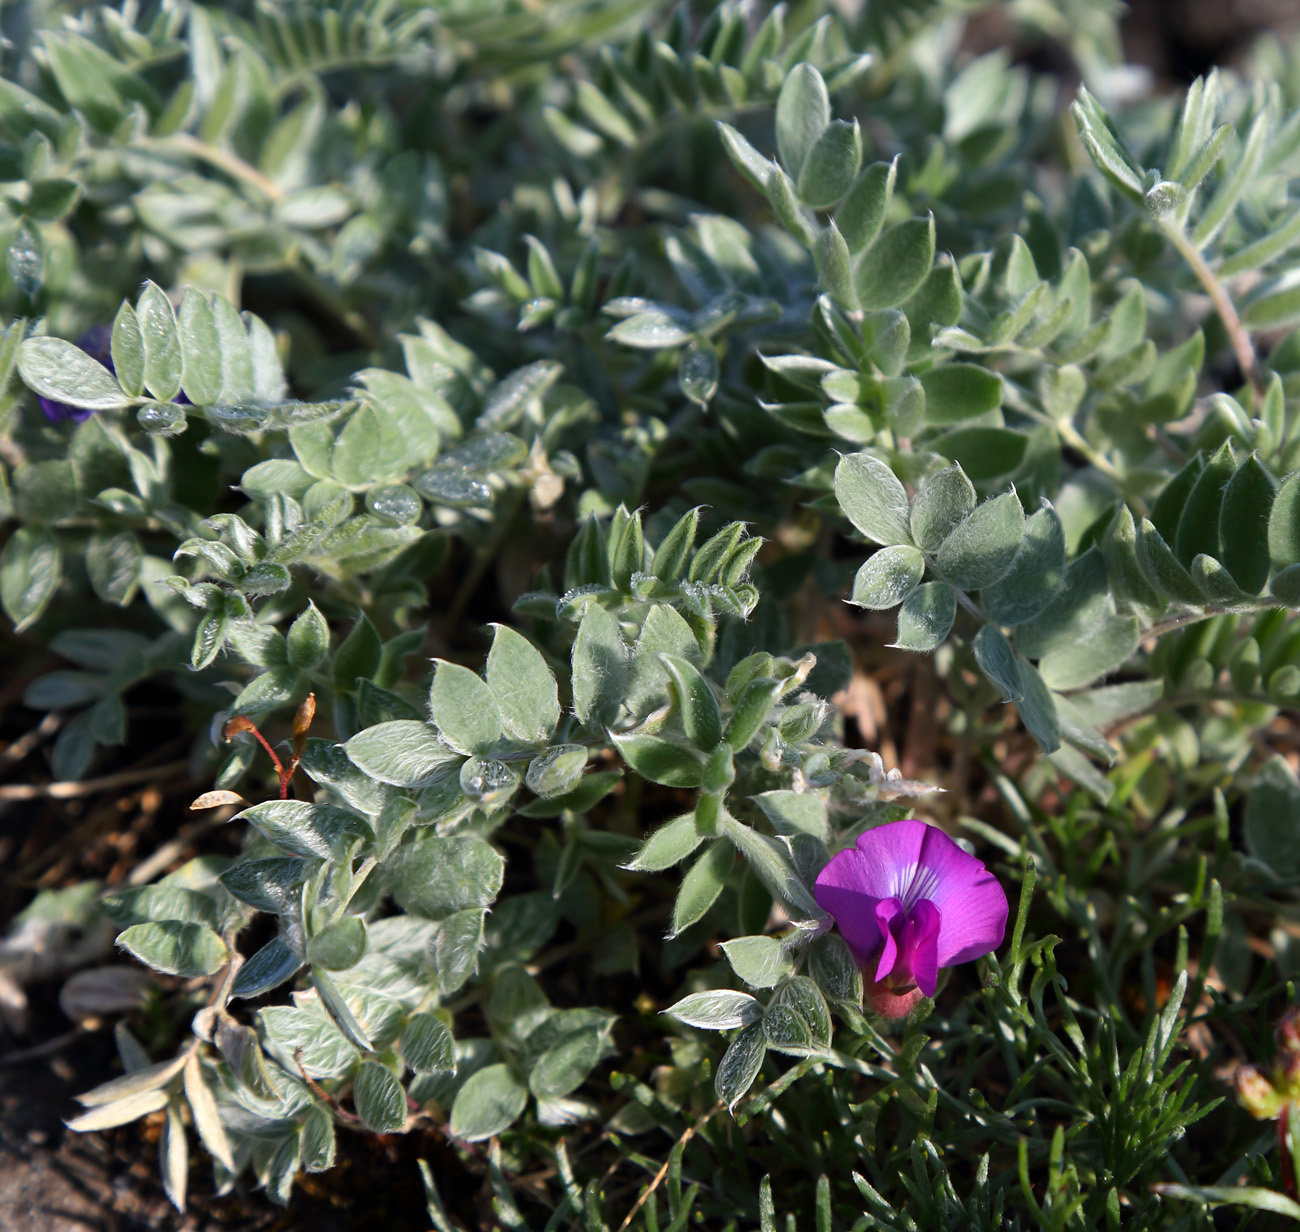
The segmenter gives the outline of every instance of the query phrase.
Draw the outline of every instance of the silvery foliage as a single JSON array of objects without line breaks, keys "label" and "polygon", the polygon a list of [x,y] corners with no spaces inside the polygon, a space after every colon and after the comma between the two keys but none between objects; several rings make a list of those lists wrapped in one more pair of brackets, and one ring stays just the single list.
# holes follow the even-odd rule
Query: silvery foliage
[{"label": "silvery foliage", "polygon": [[[380,1133],[404,1130],[409,1106],[447,1108],[452,1135],[470,1142],[502,1133],[531,1106],[543,1124],[563,1125],[592,1113],[577,1092],[590,1070],[610,1053],[614,1015],[602,1008],[556,1009],[526,965],[595,882],[608,882],[617,866],[654,873],[690,860],[671,920],[674,936],[702,920],[732,880],[737,853],[796,926],[788,938],[746,937],[727,953],[737,971],[760,988],[777,987],[766,1008],[749,994],[718,994],[744,1003],[724,1014],[692,997],[668,1011],[690,1025],[720,1028],[763,1023],[762,1047],[732,1044],[747,1057],[743,1083],[725,1060],[717,1090],[732,1105],[746,1092],[767,1047],[803,1056],[831,1045],[830,997],[849,1003],[862,992],[856,968],[813,898],[812,881],[829,856],[831,809],[862,818],[923,787],[883,773],[879,760],[824,739],[830,708],[805,686],[820,681],[828,692],[843,684],[843,647],[836,643],[791,660],[760,651],[740,659],[721,682],[711,678],[723,616],[742,617],[759,599],[746,574],[758,544],[738,522],[697,544],[698,510],[690,511],[657,546],[645,544],[640,516],[619,509],[606,532],[593,519],[573,547],[565,594],[526,594],[519,605],[550,618],[549,653],[509,626],[497,625],[482,673],[439,659],[424,708],[377,684],[383,647],[364,617],[332,652],[328,628],[312,607],[285,637],[287,665],[255,676],[233,704],[237,715],[266,709],[266,680],[274,674],[290,698],[317,681],[355,700],[355,732],[344,742],[307,738],[299,768],[317,786],[313,799],[269,800],[235,815],[250,831],[239,860],[196,859],[154,885],[110,895],[100,907],[120,927],[118,946],[165,976],[212,980],[213,996],[194,1021],[194,1039],[174,1062],[151,1066],[88,1093],[74,1129],[103,1128],[185,1100],[226,1187],[248,1166],[273,1195],[284,1199],[297,1169],[329,1166],[337,1117]],[[696,804],[634,847],[587,824],[586,815],[620,787],[625,771],[588,767],[603,749],[647,782],[697,791]],[[553,882],[544,889],[500,899],[505,863],[494,833],[514,816],[561,820],[564,838],[552,851]],[[471,979],[485,989],[489,1037],[456,1035],[454,1001]],[[241,953],[237,938],[259,912],[274,918],[276,935],[254,953]],[[275,999],[243,1023],[238,1003],[279,991]],[[333,1101],[347,1093],[356,1112],[340,1113]],[[810,957],[821,983],[797,970]]]},{"label": "silvery foliage", "polygon": [[[788,34],[779,8],[759,24],[724,4],[701,27],[573,2],[524,17],[511,6],[266,6],[257,24],[215,8],[162,5],[146,23],[94,8],[24,49],[39,68],[0,81],[0,120],[18,191],[5,201],[7,328],[0,343],[6,429],[3,511],[19,523],[0,556],[0,600],[18,630],[40,629],[69,595],[126,616],[60,630],[49,644],[74,667],[35,680],[29,705],[72,712],[54,752],[59,777],[78,777],[124,733],[126,689],[176,668],[209,709],[272,722],[316,692],[337,739],[308,738],[300,764],[312,797],[249,806],[239,860],[204,859],[104,902],[123,949],[165,976],[209,982],[210,1000],[177,1058],[153,1065],[121,1034],[126,1076],[87,1094],[76,1128],[102,1128],[165,1110],[164,1177],[183,1204],[188,1116],[227,1189],[246,1168],[281,1202],[298,1172],[331,1166],[336,1125],[400,1132],[412,1107],[445,1110],[454,1137],[486,1140],[527,1115],[556,1126],[592,1115],[581,1084],[614,1045],[608,1008],[554,1008],[529,964],[563,918],[589,924],[592,899],[623,896],[624,876],[684,867],[669,926],[680,937],[737,887],[751,931],[723,946],[742,990],[693,992],[668,1011],[689,1028],[736,1031],[714,1071],[717,1098],[734,1109],[774,1051],[878,1076],[871,1063],[834,1051],[831,1011],[863,1033],[861,974],[812,899],[814,877],[842,835],[922,787],[885,776],[877,757],[840,746],[826,701],[848,678],[842,645],[798,646],[780,599],[799,589],[898,614],[896,646],[927,655],[972,716],[1007,702],[1056,768],[1104,803],[1116,793],[1114,728],[1127,723],[1129,756],[1198,749],[1152,710],[1229,700],[1209,756],[1236,767],[1277,707],[1300,696],[1292,606],[1300,602],[1300,441],[1293,407],[1300,347],[1290,334],[1259,360],[1251,335],[1300,322],[1291,253],[1300,231],[1291,189],[1300,125],[1286,87],[1208,76],[1181,106],[1113,117],[1085,90],[1076,105],[1077,134],[1092,164],[1059,188],[1032,178],[1055,101],[998,53],[940,72],[949,4],[880,4]],[[483,670],[439,660],[423,697],[405,667],[425,639],[417,617],[471,554],[477,584],[520,527],[577,526],[560,576],[543,575],[495,631]],[[454,231],[448,179],[468,175],[466,113],[512,70],[573,50],[586,70],[544,92],[513,84],[524,123],[546,174],[494,196],[470,241]],[[331,72],[382,67],[422,80],[453,135],[438,155],[415,149],[386,105],[369,121],[321,84]],[[285,340],[230,295],[246,272],[300,281],[344,343],[285,373]],[[1148,1167],[1196,1111],[1169,1097],[1170,1018],[1159,1017],[1128,1083],[1143,1120],[1126,1176]],[[682,812],[632,848],[588,817],[634,781],[685,791]],[[1055,940],[1023,944],[1025,897],[1003,990],[1032,1051]],[[1295,850],[1300,788],[1276,762],[1263,785],[1283,807],[1251,812],[1245,841],[1266,865]],[[500,828],[517,815],[546,823],[538,890],[504,897]],[[128,231],[109,308],[80,218]],[[66,437],[34,424],[23,388],[92,413]],[[1113,55],[1113,27],[1080,11],[1074,51],[1085,66]],[[63,338],[112,315],[111,370]],[[243,736],[212,778],[221,791],[246,783],[257,747]],[[835,532],[859,543],[856,578],[811,546]],[[680,155],[689,165],[681,198],[638,187]],[[457,1034],[458,996],[482,1004],[490,1035]],[[259,912],[274,921],[275,939],[242,953],[240,932]],[[629,929],[611,936],[599,960],[625,970]],[[1201,879],[1180,920],[1223,902]],[[1221,313],[1192,329],[1201,294]],[[858,1178],[877,1218],[890,1205]],[[653,219],[639,239],[623,212]],[[772,908],[793,927],[766,935]]]}]

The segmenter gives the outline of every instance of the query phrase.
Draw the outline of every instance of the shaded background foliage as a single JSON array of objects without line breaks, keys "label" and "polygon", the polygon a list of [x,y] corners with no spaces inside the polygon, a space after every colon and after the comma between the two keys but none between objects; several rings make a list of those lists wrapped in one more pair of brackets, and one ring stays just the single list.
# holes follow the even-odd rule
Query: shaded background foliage
[{"label": "shaded background foliage", "polygon": [[[656,1176],[637,1226],[775,1226],[773,1208],[805,1227],[1209,1226],[1211,1215],[1175,1187],[1249,1184],[1257,1206],[1284,1211],[1275,1135],[1221,1099],[1233,1063],[1267,1059],[1270,1023],[1290,997],[1300,800],[1289,711],[1299,694],[1294,320],[1296,56],[1286,40],[1241,43],[1234,72],[1154,95],[1122,63],[1116,7],[1088,4],[682,7],[586,0],[542,5],[468,3],[6,9],[0,125],[6,543],[0,569],[16,701],[12,807],[145,784],[134,841],[104,805],[43,859],[38,828],[18,854],[11,929],[5,968],[14,1027],[41,949],[95,958],[111,936],[162,978],[65,987],[65,1008],[94,1024],[127,1007],[120,1064],[164,1066],[94,1095],[82,1125],[158,1137],[169,1195],[213,1184],[181,1144],[200,1136],[226,1189],[257,1185],[293,1204],[349,1193],[369,1152],[426,1159],[435,1226],[619,1226]],[[915,779],[947,788],[914,806],[968,836],[1022,899],[1009,950],[940,990],[932,1016],[885,1038],[861,1015],[852,965],[819,930],[807,883],[831,846],[902,807]],[[249,734],[218,739],[231,713],[297,745],[299,801],[259,803],[231,827],[176,822],[187,785],[273,798],[278,782]],[[683,995],[731,989],[683,1027],[657,1015]],[[70,343],[112,321],[111,373]],[[111,1074],[93,1031],[64,1045],[101,1066],[82,1088]],[[308,734],[291,726],[309,688],[319,710]],[[94,413],[51,420],[33,395]],[[247,965],[223,976],[236,933]]]}]

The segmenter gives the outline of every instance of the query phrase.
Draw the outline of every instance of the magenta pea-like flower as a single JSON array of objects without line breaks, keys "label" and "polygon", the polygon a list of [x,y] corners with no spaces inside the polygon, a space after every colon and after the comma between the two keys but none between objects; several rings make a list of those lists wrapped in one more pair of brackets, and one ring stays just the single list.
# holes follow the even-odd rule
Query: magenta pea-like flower
[{"label": "magenta pea-like flower", "polygon": [[883,825],[860,834],[855,847],[838,852],[819,874],[815,887],[816,902],[832,916],[871,985],[867,998],[872,1007],[894,1018],[904,1014],[923,997],[934,996],[939,971],[994,951],[1003,940],[1010,905],[1002,887],[981,861],[966,852],[940,829],[911,818]]}]

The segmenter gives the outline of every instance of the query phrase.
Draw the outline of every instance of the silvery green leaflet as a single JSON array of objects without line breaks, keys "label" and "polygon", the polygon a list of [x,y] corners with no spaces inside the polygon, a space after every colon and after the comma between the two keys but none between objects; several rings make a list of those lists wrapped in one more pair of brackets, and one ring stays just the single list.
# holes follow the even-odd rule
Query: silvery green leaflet
[{"label": "silvery green leaflet", "polygon": [[[271,3],[26,9],[2,15],[0,361],[0,593],[15,662],[61,661],[26,687],[26,706],[59,716],[49,772],[67,782],[137,759],[133,689],[176,699],[197,775],[237,808],[227,845],[99,899],[123,953],[156,973],[164,1028],[152,1055],[119,1023],[123,1073],[84,1095],[74,1130],[162,1120],[161,1173],[173,1201],[251,1181],[277,1203],[368,1133],[448,1136],[464,1171],[423,1171],[438,1232],[470,1225],[481,1185],[505,1228],[1208,1228],[1214,1204],[1300,1216],[1271,1127],[1251,1123],[1216,1078],[1231,1061],[1270,1062],[1267,1029],[1292,996],[1300,808],[1292,723],[1300,689],[1300,49],[1268,41],[1242,70],[1119,107],[1116,13],[1087,1],[991,5],[1034,46],[1064,46],[1086,78],[1063,127],[1056,81],[1006,51],[962,52],[963,3],[661,5],[647,0],[445,0],[429,5]],[[871,982],[814,897],[818,872],[864,829],[916,811],[975,847],[1012,897],[1010,939],[888,1030],[871,1014]],[[297,771],[283,800],[253,725]],[[289,734],[309,693],[315,723]]]}]

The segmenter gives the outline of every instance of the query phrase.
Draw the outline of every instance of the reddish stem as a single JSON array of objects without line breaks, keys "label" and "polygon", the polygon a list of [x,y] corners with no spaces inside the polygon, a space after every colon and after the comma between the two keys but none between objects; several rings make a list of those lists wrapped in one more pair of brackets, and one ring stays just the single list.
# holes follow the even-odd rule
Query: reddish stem
[{"label": "reddish stem", "polygon": [[234,716],[226,724],[223,733],[224,739],[228,742],[236,735],[246,732],[251,733],[267,752],[273,763],[278,774],[283,772],[282,764],[275,751],[254,723],[245,716]]},{"label": "reddish stem", "polygon": [[356,1114],[344,1109],[332,1095],[324,1090],[306,1071],[302,1063],[303,1048],[299,1047],[294,1051],[294,1062],[302,1078],[316,1096],[330,1108],[339,1119],[350,1125],[361,1125],[360,1117]]},{"label": "reddish stem", "polygon": [[245,716],[233,716],[224,727],[223,736],[228,743],[235,735],[245,732],[252,734],[265,750],[271,759],[279,781],[279,797],[282,801],[288,798],[290,783],[305,751],[307,734],[315,713],[315,699],[313,693],[308,695],[295,715],[293,755],[289,765],[285,767],[273,748],[253,722]]},{"label": "reddish stem", "polygon": [[1297,1198],[1297,1182],[1294,1159],[1289,1138],[1289,1123],[1292,1104],[1288,1102],[1283,1108],[1277,1122],[1281,1163],[1282,1182],[1285,1193],[1293,1199]]}]

